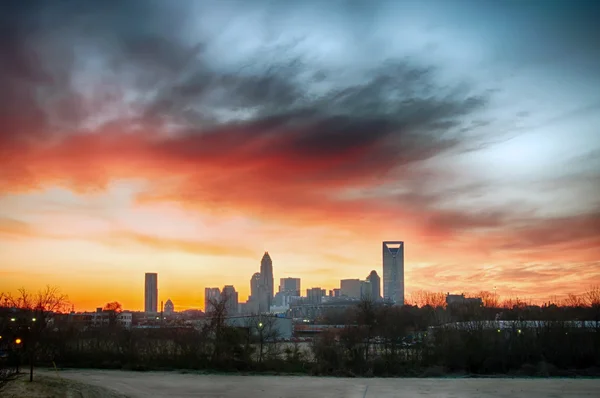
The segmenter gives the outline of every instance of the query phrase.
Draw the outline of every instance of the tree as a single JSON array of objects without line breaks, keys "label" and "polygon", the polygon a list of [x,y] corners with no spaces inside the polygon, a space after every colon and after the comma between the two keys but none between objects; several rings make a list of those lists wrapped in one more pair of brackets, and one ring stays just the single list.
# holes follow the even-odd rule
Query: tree
[{"label": "tree", "polygon": [[6,303],[10,306],[19,309],[29,324],[26,335],[23,340],[27,352],[29,356],[30,366],[30,381],[33,381],[33,374],[35,358],[38,351],[43,340],[43,336],[47,328],[52,321],[53,314],[61,312],[69,307],[68,296],[61,293],[59,288],[50,286],[46,286],[46,288],[38,291],[37,293],[33,294],[22,288],[18,290],[17,295],[5,294]]},{"label": "tree", "polygon": [[375,330],[377,325],[377,319],[376,306],[374,301],[367,297],[362,299],[361,300],[357,307],[357,323],[361,326],[361,330],[364,331],[365,352],[364,354],[365,362],[369,362],[369,356],[371,349],[371,341],[375,334]]},{"label": "tree", "polygon": [[409,298],[408,303],[420,307],[430,306],[434,308],[446,308],[446,295],[442,292],[431,292],[420,290],[412,293]]},{"label": "tree", "polygon": [[273,357],[277,350],[277,341],[280,337],[280,334],[276,324],[277,318],[270,315],[254,314],[250,316],[248,324],[250,331],[254,336],[258,345],[258,363],[262,364],[265,354],[265,346],[267,346],[267,352],[268,356]]},{"label": "tree", "polygon": [[109,326],[113,327],[117,324],[117,320],[118,314],[122,312],[122,305],[118,302],[114,301],[116,302],[110,302],[106,304],[103,308],[103,312],[108,312],[109,318]]},{"label": "tree", "polygon": [[111,311],[117,313],[123,312],[122,311],[122,305],[118,302],[114,301],[116,302],[110,302],[105,305],[103,309],[103,311]]},{"label": "tree", "polygon": [[500,306],[500,302],[498,294],[495,292],[483,291],[481,291],[474,296],[482,299],[483,305],[484,307],[489,308],[499,308]]}]

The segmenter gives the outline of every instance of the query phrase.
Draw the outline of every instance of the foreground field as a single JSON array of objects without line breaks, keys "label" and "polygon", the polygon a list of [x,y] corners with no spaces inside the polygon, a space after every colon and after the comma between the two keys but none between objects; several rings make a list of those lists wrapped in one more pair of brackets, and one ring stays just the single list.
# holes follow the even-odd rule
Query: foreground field
[{"label": "foreground field", "polygon": [[[555,398],[596,397],[600,387],[600,379],[511,379],[505,378],[483,379],[425,379],[327,378],[283,376],[244,376],[222,375],[202,375],[161,372],[138,372],[91,370],[66,370],[59,373],[62,382],[75,382],[76,387],[89,383],[89,396],[79,387],[78,394],[68,396],[79,397],[115,397],[123,395],[96,395],[102,392],[96,388],[107,388],[131,398],[144,397],[168,398],[187,397],[233,397],[256,398],[305,397],[309,396],[322,397],[376,398],[389,397],[430,397],[493,398],[500,397]],[[44,378],[58,380],[53,372],[40,372]]]},{"label": "foreground field", "polygon": [[54,376],[44,375],[36,375],[34,382],[29,382],[28,375],[22,374],[17,379],[10,382],[0,390],[0,396],[3,398],[126,398],[126,396],[115,391],[96,385],[92,385]]}]

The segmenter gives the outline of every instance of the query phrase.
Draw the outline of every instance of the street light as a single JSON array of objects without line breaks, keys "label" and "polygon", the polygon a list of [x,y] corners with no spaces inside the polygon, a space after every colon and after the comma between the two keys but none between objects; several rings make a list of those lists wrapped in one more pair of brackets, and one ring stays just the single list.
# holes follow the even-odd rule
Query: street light
[{"label": "street light", "polygon": [[15,342],[17,345],[21,344],[22,340],[19,338],[18,337],[15,341]]},{"label": "street light", "polygon": [[11,318],[10,320],[11,322],[15,322],[16,320],[16,318]]},{"label": "street light", "polygon": [[259,328],[262,328],[263,327],[263,323],[261,322],[258,324]]},{"label": "street light", "polygon": [[35,322],[36,322],[36,318],[32,318],[32,321]]}]

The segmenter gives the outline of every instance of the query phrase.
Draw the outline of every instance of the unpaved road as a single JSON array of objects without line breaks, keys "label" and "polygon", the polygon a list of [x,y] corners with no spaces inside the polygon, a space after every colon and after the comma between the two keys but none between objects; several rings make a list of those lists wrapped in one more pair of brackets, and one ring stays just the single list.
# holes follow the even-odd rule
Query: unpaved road
[{"label": "unpaved road", "polygon": [[[365,398],[401,397],[414,398],[424,397],[433,398],[522,398],[597,397],[600,390],[600,379],[426,379],[333,378],[278,376],[246,376],[181,374],[173,372],[138,372],[91,370],[66,370],[59,372],[60,377],[111,389],[132,398],[143,397],[167,398],[190,397],[223,398],[227,397],[258,398],[304,398],[308,397]],[[55,372],[43,372],[50,377]]]}]

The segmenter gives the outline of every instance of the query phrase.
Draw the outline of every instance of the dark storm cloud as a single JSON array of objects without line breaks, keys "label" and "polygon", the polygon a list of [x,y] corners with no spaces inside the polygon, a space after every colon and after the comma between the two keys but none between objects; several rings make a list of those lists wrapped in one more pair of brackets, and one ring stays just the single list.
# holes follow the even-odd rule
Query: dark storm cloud
[{"label": "dark storm cloud", "polygon": [[[163,123],[176,123],[184,131],[202,134],[196,147],[200,156],[221,149],[224,141],[231,151],[275,134],[273,145],[254,155],[259,156],[280,151],[298,159],[313,159],[360,149],[374,149],[378,143],[387,142],[391,147],[380,146],[380,154],[392,157],[397,162],[423,160],[458,144],[457,136],[441,138],[461,123],[460,119],[485,105],[485,97],[469,95],[465,90],[449,91],[434,84],[432,68],[419,66],[407,60],[393,61],[374,69],[366,82],[339,85],[321,93],[311,92],[310,87],[319,71],[312,70],[299,59],[270,53],[271,59],[249,60],[234,72],[216,69],[205,57],[204,50],[208,38],[200,37],[186,41],[180,31],[189,23],[180,4],[169,8],[165,2],[128,1],[121,2],[65,1],[55,3],[33,2],[22,7],[8,1],[8,35],[11,40],[0,83],[5,89],[0,96],[3,104],[14,104],[1,120],[10,135],[51,131],[52,113],[61,115],[61,120],[81,121],[99,109],[88,109],[88,114],[78,105],[79,96],[69,74],[82,72],[76,68],[78,57],[97,57],[135,96],[135,108],[140,122],[155,127]],[[53,94],[41,99],[34,91],[41,85]],[[235,134],[239,141],[231,142],[227,135]],[[222,116],[221,111],[243,115]],[[50,46],[42,51],[38,43]],[[86,46],[82,51],[77,42]],[[66,59],[56,59],[66,53]]]}]

